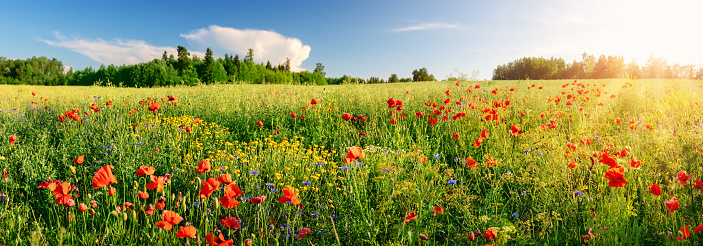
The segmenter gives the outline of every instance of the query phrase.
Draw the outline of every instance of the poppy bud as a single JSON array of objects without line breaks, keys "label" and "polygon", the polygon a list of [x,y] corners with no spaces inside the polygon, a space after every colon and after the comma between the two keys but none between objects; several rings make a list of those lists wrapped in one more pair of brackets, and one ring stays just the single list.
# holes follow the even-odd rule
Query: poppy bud
[{"label": "poppy bud", "polygon": [[262,121],[257,121],[256,124],[261,127],[263,126],[263,125]]},{"label": "poppy bud", "polygon": [[469,232],[469,236],[468,237],[471,241],[475,240],[475,236],[474,232]]},{"label": "poppy bud", "polygon": [[245,239],[245,246],[251,246],[253,242],[251,239],[247,239],[246,241]]},{"label": "poppy bud", "polygon": [[108,190],[109,195],[114,196],[116,192],[116,189],[114,187],[110,187],[109,192]]},{"label": "poppy bud", "polygon": [[72,166],[70,166],[70,169],[71,173],[75,175],[76,173],[76,167]]},{"label": "poppy bud", "polygon": [[84,156],[82,155],[80,156],[75,159],[74,160],[75,163],[79,165],[84,163]]},{"label": "poppy bud", "polygon": [[185,129],[186,132],[189,133],[191,132],[191,128],[188,126],[186,126]]},{"label": "poppy bud", "polygon": [[123,213],[122,220],[125,221],[128,219],[128,215],[125,213]]},{"label": "poppy bud", "polygon": [[132,210],[132,218],[133,220],[137,220],[137,215],[136,210]]},{"label": "poppy bud", "polygon": [[423,241],[429,240],[429,239],[426,235],[422,234],[419,234],[419,239]]},{"label": "poppy bud", "polygon": [[92,194],[88,194],[87,197],[89,200],[90,200],[92,196],[90,195]]}]

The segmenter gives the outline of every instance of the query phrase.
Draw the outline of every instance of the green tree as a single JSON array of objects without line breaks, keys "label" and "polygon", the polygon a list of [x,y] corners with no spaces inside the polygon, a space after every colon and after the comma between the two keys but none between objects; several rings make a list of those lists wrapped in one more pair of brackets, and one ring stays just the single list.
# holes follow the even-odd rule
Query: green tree
[{"label": "green tree", "polygon": [[184,71],[188,71],[191,66],[191,62],[190,57],[189,59],[190,54],[185,47],[181,46],[178,46],[177,50],[178,56],[178,70],[181,74],[185,74]]},{"label": "green tree", "polygon": [[214,81],[214,76],[213,71],[215,70],[214,65],[214,61],[212,52],[211,48],[208,47],[206,51],[205,59],[204,64],[204,70],[202,74],[201,75],[202,82],[206,84],[212,84]]},{"label": "green tree", "polygon": [[397,74],[391,74],[391,75],[388,80],[389,83],[395,83],[400,82],[399,78],[398,78]]},{"label": "green tree", "polygon": [[417,69],[412,72],[413,77],[413,81],[436,81],[436,80],[432,74],[428,74],[428,72],[426,68],[424,66],[423,68]]},{"label": "green tree", "polygon": [[322,75],[324,77],[326,74],[326,72],[324,72],[324,67],[322,63],[316,63],[316,68],[315,68],[313,73],[317,73]]}]

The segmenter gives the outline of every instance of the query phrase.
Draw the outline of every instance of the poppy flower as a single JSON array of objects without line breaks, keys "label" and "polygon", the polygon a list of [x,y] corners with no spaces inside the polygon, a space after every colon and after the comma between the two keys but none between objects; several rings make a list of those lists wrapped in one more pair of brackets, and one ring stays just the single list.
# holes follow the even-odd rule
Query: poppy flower
[{"label": "poppy flower", "polygon": [[221,183],[224,183],[229,184],[233,182],[231,174],[227,173],[226,174],[222,174],[218,179]]},{"label": "poppy flower", "polygon": [[699,224],[694,230],[694,233],[697,234],[701,232],[703,232],[703,224]]},{"label": "poppy flower", "polygon": [[398,123],[396,119],[391,119],[390,122],[392,124],[397,124]]},{"label": "poppy flower", "polygon": [[113,104],[113,102],[112,101],[108,101],[106,104],[106,106],[109,106]]},{"label": "poppy flower", "polygon": [[349,121],[353,116],[351,114],[347,113],[345,113],[344,115],[343,113],[342,119],[345,121]]},{"label": "poppy flower", "polygon": [[484,139],[483,138],[479,138],[475,140],[474,145],[475,148],[479,148],[482,143]]},{"label": "poppy flower", "polygon": [[169,101],[173,101],[176,100],[175,96],[171,95],[169,95],[168,98]]},{"label": "poppy flower", "polygon": [[616,118],[615,121],[618,125],[619,124],[622,122],[620,118]]},{"label": "poppy flower", "polygon": [[112,184],[117,184],[116,177],[113,175],[112,170],[114,167],[111,165],[106,165],[97,171],[92,181],[93,181],[93,187],[94,189],[98,189]]},{"label": "poppy flower", "polygon": [[145,214],[149,215],[153,215],[155,212],[155,208],[153,204],[148,204],[146,207],[145,211],[144,209]]},{"label": "poppy flower", "polygon": [[592,229],[589,228],[588,234],[587,234],[581,237],[584,239],[584,243],[588,243],[589,240],[596,237],[596,234],[594,233],[592,233]]},{"label": "poppy flower", "polygon": [[259,196],[257,197],[253,197],[249,200],[254,204],[257,204],[261,202],[265,201],[266,197],[267,196]]},{"label": "poppy flower", "polygon": [[572,160],[567,166],[571,169],[575,168],[576,166],[575,160]]},{"label": "poppy flower", "polygon": [[193,130],[189,127],[191,126],[186,126],[185,129],[186,132],[189,133]]},{"label": "poppy flower", "polygon": [[53,181],[50,179],[46,179],[48,180],[42,181],[42,183],[36,188],[40,189],[43,188],[47,188],[53,192],[53,191],[56,187],[58,183],[59,184],[62,182],[58,181]]},{"label": "poppy flower", "polygon": [[160,106],[160,103],[156,102],[152,103],[151,103],[148,109],[148,110],[154,112],[152,113],[157,113]]},{"label": "poppy flower", "polygon": [[4,181],[7,182],[8,182],[9,179],[8,176],[6,168],[4,169],[3,170]]},{"label": "poppy flower", "polygon": [[116,194],[116,189],[114,187],[110,187],[108,191],[108,194],[111,196],[115,196]]},{"label": "poppy flower", "polygon": [[624,176],[624,168],[621,166],[611,167],[606,173],[604,177],[610,180],[609,185],[609,187],[623,187],[627,183]]},{"label": "poppy flower", "polygon": [[627,149],[624,149],[620,151],[615,153],[615,155],[623,158],[627,155]]},{"label": "poppy flower", "polygon": [[469,240],[473,241],[474,239],[475,241],[475,234],[472,230],[472,232],[469,232],[468,236]]},{"label": "poppy flower", "polygon": [[130,211],[134,206],[135,205],[129,202],[126,202],[121,205],[122,210]]},{"label": "poppy flower", "polygon": [[263,125],[262,121],[257,121],[256,124],[261,127],[263,126]]},{"label": "poppy flower", "polygon": [[295,205],[299,205],[300,203],[300,201],[298,197],[297,196],[297,189],[292,187],[288,188],[288,187],[283,189],[284,195],[283,197],[277,198],[277,199],[280,203],[284,203],[289,201],[293,204]]},{"label": "poppy flower", "polygon": [[198,124],[202,121],[198,118],[195,118],[193,119],[194,123]]},{"label": "poppy flower", "polygon": [[163,191],[164,187],[165,179],[163,176],[153,176],[151,177],[152,183],[148,183],[146,186],[147,189],[152,190],[156,189],[157,192],[159,192]]},{"label": "poppy flower", "polygon": [[490,228],[485,231],[487,232],[480,234],[485,238],[487,238],[487,240],[491,240],[497,237],[497,230],[493,228]]},{"label": "poppy flower", "polygon": [[156,222],[156,226],[160,228],[162,228],[168,231],[171,231],[173,226],[179,224],[183,219],[182,217],[178,215],[179,214],[173,211],[164,210],[162,214],[162,221]]},{"label": "poppy flower", "polygon": [[14,143],[17,139],[17,136],[13,134],[14,135],[10,135],[9,137],[10,143],[10,145],[14,145]]},{"label": "poppy flower", "polygon": [[219,200],[221,204],[224,208],[230,209],[238,206],[241,203],[236,199],[237,198],[224,196],[219,199]]},{"label": "poppy flower", "polygon": [[512,125],[511,128],[511,135],[516,136],[523,134],[523,131],[520,131],[518,127],[516,126],[518,125]]},{"label": "poppy flower", "polygon": [[84,163],[84,156],[82,155],[74,159],[74,162],[79,165]]},{"label": "poppy flower", "polygon": [[302,239],[304,236],[312,234],[311,233],[311,229],[307,228],[300,228],[302,229],[298,230],[298,234],[296,238],[298,239]]},{"label": "poppy flower", "polygon": [[678,231],[681,232],[682,235],[678,237],[675,238],[679,241],[681,241],[690,238],[690,231],[688,225],[685,226]]},{"label": "poppy flower", "polygon": [[687,175],[686,171],[684,170],[682,170],[677,173],[677,175],[676,180],[680,182],[682,185],[686,185],[688,180],[692,178],[692,175]]},{"label": "poppy flower", "polygon": [[82,203],[79,206],[79,211],[84,212],[88,210],[88,206],[86,204]]},{"label": "poppy flower", "polygon": [[703,193],[703,181],[700,180],[702,179],[696,179],[696,183],[695,184],[691,184],[697,189],[702,189],[701,193]]},{"label": "poppy flower", "polygon": [[347,154],[344,160],[345,165],[346,164],[349,164],[356,160],[356,159],[360,159],[364,158],[363,152],[362,148],[354,146],[352,147],[348,147],[349,152]]},{"label": "poppy flower", "polygon": [[157,203],[156,208],[160,210],[161,210],[165,208],[165,199],[166,201],[165,197],[162,196],[161,195],[157,201]]},{"label": "poppy flower", "polygon": [[212,178],[210,178],[206,181],[202,181],[202,185],[203,185],[199,193],[200,199],[204,199],[208,197],[212,194],[212,192],[219,189],[220,182],[216,179]]},{"label": "poppy flower", "polygon": [[405,217],[404,221],[406,222],[410,222],[410,221],[415,219],[419,216],[418,215],[416,211],[411,211],[413,212],[409,212],[407,216]]},{"label": "poppy flower", "polygon": [[395,100],[394,98],[389,98],[391,99],[387,100],[388,108],[396,108],[397,106],[401,106],[402,104],[403,103],[399,100]]},{"label": "poppy flower", "polygon": [[450,96],[450,90],[446,90],[448,91],[445,91],[445,94],[448,96]]},{"label": "poppy flower", "polygon": [[64,182],[62,183],[58,183],[56,187],[52,190],[53,195],[58,198],[55,201],[56,204],[64,205],[69,199],[73,199],[73,198],[69,193],[71,190],[71,186],[68,182]]},{"label": "poppy flower", "polygon": [[477,161],[472,157],[470,156],[466,158],[466,164],[467,162],[466,168],[473,167],[475,167],[477,165]]},{"label": "poppy flower", "polygon": [[209,160],[206,159],[198,163],[198,169],[194,172],[199,173],[209,172],[211,169],[211,165],[209,161]]},{"label": "poppy flower", "polygon": [[297,114],[293,112],[290,114],[290,117],[295,118],[297,117]]},{"label": "poppy flower", "polygon": [[637,160],[633,158],[633,159],[630,160],[630,163],[631,167],[635,168],[639,168],[641,166],[642,162],[642,160]]},{"label": "poppy flower", "polygon": [[438,211],[440,214],[444,214],[444,212],[443,208],[438,206],[434,206],[433,209],[434,212],[432,214],[434,217]]},{"label": "poppy flower", "polygon": [[673,197],[673,198],[669,200],[664,202],[667,209],[668,211],[669,209],[669,213],[673,212],[677,209],[679,208],[679,203],[677,198],[675,197]]},{"label": "poppy flower", "polygon": [[318,103],[318,101],[317,100],[313,98],[310,104],[313,105],[319,104]]},{"label": "poppy flower", "polygon": [[234,229],[239,229],[240,227],[241,220],[237,217],[229,217],[229,216],[220,220],[220,224],[221,224],[226,227]]},{"label": "poppy flower", "polygon": [[241,196],[244,192],[240,190],[240,188],[233,183],[227,185],[224,190],[224,196],[232,198]]},{"label": "poppy flower", "polygon": [[192,238],[196,238],[196,233],[197,231],[195,227],[193,226],[184,226],[186,227],[181,226],[178,232],[175,233],[176,236],[182,239],[187,237]]},{"label": "poppy flower", "polygon": [[649,191],[651,194],[656,195],[658,196],[662,194],[662,190],[659,185],[655,182],[650,188]]},{"label": "poppy flower", "polygon": [[617,162],[614,158],[610,157],[609,153],[608,152],[601,154],[601,160],[600,158],[599,162],[604,164],[610,167],[611,168],[618,166]]},{"label": "poppy flower", "polygon": [[143,191],[139,190],[138,193],[138,195],[140,199],[144,199],[145,200],[149,198],[149,196],[148,192]]},{"label": "poppy flower", "polygon": [[136,174],[140,176],[154,175],[155,169],[154,167],[144,166],[140,166],[140,168],[135,171]]},{"label": "poppy flower", "polygon": [[208,233],[206,237],[207,244],[211,246],[232,246],[234,242],[233,239],[226,240],[224,239],[224,235],[220,232],[219,231],[219,236],[215,237],[212,233]]}]

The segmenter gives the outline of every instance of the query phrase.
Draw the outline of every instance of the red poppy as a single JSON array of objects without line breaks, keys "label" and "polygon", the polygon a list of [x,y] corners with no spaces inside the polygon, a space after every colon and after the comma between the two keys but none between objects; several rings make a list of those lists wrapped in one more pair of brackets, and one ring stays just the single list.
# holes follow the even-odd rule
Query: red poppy
[{"label": "red poppy", "polygon": [[69,193],[71,190],[71,186],[68,182],[65,182],[61,183],[57,183],[57,185],[52,191],[53,195],[58,198],[55,201],[56,204],[65,205],[68,200],[72,200],[73,198]]},{"label": "red poppy", "polygon": [[615,153],[614,155],[624,158],[627,154],[627,149],[624,149],[620,151]]},{"label": "red poppy", "polygon": [[684,170],[682,170],[677,173],[677,175],[676,180],[680,182],[682,185],[686,185],[688,180],[692,178],[692,175],[687,175],[686,171]]},{"label": "red poppy", "polygon": [[263,126],[263,125],[262,121],[257,121],[256,124],[261,127]]},{"label": "red poppy", "polygon": [[396,119],[391,119],[390,122],[392,124],[397,124],[398,123]]},{"label": "red poppy", "polygon": [[261,202],[265,201],[266,197],[267,196],[259,196],[257,197],[253,197],[250,199],[253,204],[257,204]]},{"label": "red poppy", "polygon": [[348,147],[349,152],[347,154],[344,160],[345,165],[346,164],[349,164],[356,160],[356,159],[360,159],[364,158],[363,151],[360,147],[352,146],[354,147]]},{"label": "red poppy", "polygon": [[300,200],[299,199],[297,196],[297,189],[295,188],[283,188],[284,196],[276,199],[281,203],[284,203],[289,201],[293,204],[295,205],[299,205],[300,204]]},{"label": "red poppy", "polygon": [[230,174],[226,173],[227,174],[223,174],[218,178],[218,182],[219,181],[223,183],[229,184],[233,182],[232,177]]},{"label": "red poppy", "polygon": [[472,241],[475,240],[475,236],[474,232],[469,232],[468,239]]},{"label": "red poppy", "polygon": [[685,226],[678,231],[681,232],[682,235],[675,238],[679,241],[681,241],[690,238],[690,231],[688,225]]},{"label": "red poppy", "polygon": [[168,98],[169,101],[173,101],[176,100],[175,96],[171,95],[169,95]]},{"label": "red poppy", "polygon": [[198,124],[202,121],[198,118],[194,118],[193,121],[194,119],[194,123]]},{"label": "red poppy", "polygon": [[149,196],[148,192],[139,190],[138,193],[138,195],[140,199],[144,199],[145,200],[149,198]]},{"label": "red poppy", "polygon": [[450,96],[450,90],[448,90],[444,93],[448,96]]},{"label": "red poppy", "polygon": [[218,237],[214,237],[213,233],[208,233],[206,237],[207,244],[211,246],[232,246],[234,242],[233,239],[226,240],[224,239],[224,235],[220,232]]},{"label": "red poppy", "polygon": [[161,210],[165,208],[165,199],[166,201],[165,197],[162,196],[161,195],[157,201],[156,209]]},{"label": "red poppy", "polygon": [[88,206],[86,204],[82,203],[79,206],[79,211],[84,212],[88,210]]},{"label": "red poppy", "polygon": [[497,237],[497,230],[493,228],[488,228],[486,231],[486,233],[482,233],[481,235],[489,240],[491,240]]},{"label": "red poppy", "polygon": [[415,219],[419,216],[418,215],[416,211],[411,211],[413,212],[409,212],[407,216],[405,217],[404,221],[406,222],[410,222],[410,221]]},{"label": "red poppy", "polygon": [[438,211],[440,214],[444,214],[444,212],[443,208],[438,206],[434,206],[433,209],[434,212],[432,214],[434,217]]},{"label": "red poppy", "polygon": [[641,166],[642,162],[642,160],[637,160],[633,158],[633,159],[630,160],[631,167],[635,168],[639,168]]},{"label": "red poppy", "polygon": [[618,125],[619,124],[621,123],[621,119],[620,118],[616,118],[615,121]]},{"label": "red poppy", "polygon": [[466,158],[466,164],[467,162],[466,168],[473,167],[475,167],[477,165],[477,161],[472,157],[470,156]]},{"label": "red poppy", "polygon": [[388,108],[394,108],[398,106],[398,105],[402,105],[402,102],[398,100],[393,99],[395,98],[389,98],[391,99],[387,100]]},{"label": "red poppy", "polygon": [[520,131],[518,127],[516,126],[518,125],[512,125],[511,128],[511,135],[516,136],[523,134],[523,131]]},{"label": "red poppy", "polygon": [[475,148],[479,148],[483,141],[483,138],[479,138],[475,140],[474,145]]},{"label": "red poppy", "polygon": [[349,121],[353,116],[351,114],[347,113],[345,113],[344,115],[343,113],[342,119],[345,121]]},{"label": "red poppy", "polygon": [[229,217],[229,216],[220,220],[220,222],[223,226],[234,229],[239,229],[240,227],[241,220],[237,217]]},{"label": "red poppy", "polygon": [[317,100],[313,98],[310,104],[313,105],[319,104],[318,103],[318,101]]},{"label": "red poppy", "polygon": [[230,209],[235,207],[239,205],[241,203],[236,199],[237,198],[224,196],[219,199],[219,200],[221,204],[224,208]]},{"label": "red poppy", "polygon": [[107,165],[98,170],[95,175],[92,181],[93,181],[93,188],[96,189],[113,184],[117,184],[116,177],[113,175],[112,170],[114,167],[111,165]]},{"label": "red poppy", "polygon": [[163,191],[164,187],[165,179],[163,176],[153,176],[151,177],[152,183],[148,183],[146,186],[147,189],[152,190],[156,189],[158,193],[159,192]]},{"label": "red poppy", "polygon": [[198,169],[194,172],[198,173],[200,173],[209,172],[211,169],[211,165],[209,161],[209,160],[206,159],[198,163]]},{"label": "red poppy", "polygon": [[606,178],[610,180],[609,185],[609,187],[623,187],[627,183],[624,176],[624,168],[621,166],[616,166],[611,168],[606,172],[605,177]]},{"label": "red poppy", "polygon": [[481,130],[480,137],[485,139],[486,138],[490,135],[489,131],[487,130],[483,130],[482,132]]},{"label": "red poppy", "polygon": [[607,152],[606,152],[601,155],[601,160],[600,158],[599,162],[609,166],[611,168],[618,166],[617,161],[613,158],[609,156],[611,155]]},{"label": "red poppy", "polygon": [[658,196],[662,194],[662,190],[659,185],[655,182],[650,188],[649,191],[651,194],[656,195]]},{"label": "red poppy", "polygon": [[220,182],[216,179],[212,178],[210,178],[206,181],[202,181],[202,185],[203,185],[199,193],[200,199],[204,199],[210,196],[214,191],[219,189]]},{"label": "red poppy", "polygon": [[290,117],[295,118],[297,117],[297,114],[293,112],[290,114]]},{"label": "red poppy", "polygon": [[4,181],[7,182],[8,182],[9,179],[8,176],[6,168],[4,169],[3,170]]},{"label": "red poppy", "polygon": [[74,159],[74,162],[79,165],[84,163],[84,156],[82,155]]},{"label": "red poppy", "polygon": [[59,184],[62,182],[58,181],[53,181],[50,179],[46,179],[48,180],[42,181],[42,182],[37,188],[39,189],[43,188],[47,188],[52,191],[56,188],[57,184]]},{"label": "red poppy", "polygon": [[110,187],[108,191],[108,194],[111,196],[115,196],[116,194],[116,189],[114,187]]},{"label": "red poppy", "polygon": [[588,234],[581,237],[584,239],[584,243],[588,243],[589,240],[596,237],[596,234],[594,233],[592,233],[592,229],[589,229]]},{"label": "red poppy", "polygon": [[179,214],[173,211],[164,210],[162,214],[162,221],[156,222],[156,226],[160,228],[162,228],[168,231],[171,231],[173,226],[179,224],[183,219],[182,217],[178,215]]},{"label": "red poppy", "polygon": [[[697,189],[703,189],[703,180],[702,182],[701,179],[696,179],[696,183],[695,184],[691,184]],[[703,194],[703,190],[701,191]]]},{"label": "red poppy", "polygon": [[701,232],[703,232],[703,224],[699,224],[694,230],[694,233],[697,234]]},{"label": "red poppy", "polygon": [[181,226],[178,232],[175,233],[176,236],[182,239],[183,238],[189,237],[190,238],[196,238],[196,233],[197,231],[195,227],[193,226],[184,226],[186,227]]},{"label": "red poppy", "polygon": [[312,234],[311,233],[311,229],[307,228],[301,228],[298,232],[298,234],[296,238],[298,239],[302,239],[304,236]]},{"label": "red poppy", "polygon": [[17,139],[17,136],[13,134],[14,135],[10,135],[9,137],[10,143],[10,145],[14,145],[14,143]]},{"label": "red poppy", "polygon": [[673,197],[673,198],[667,201],[665,201],[665,205],[666,207],[669,211],[669,213],[673,212],[677,209],[679,208],[679,203],[677,198],[675,197]]},{"label": "red poppy", "polygon": [[240,190],[240,188],[233,183],[231,183],[225,187],[224,192],[224,196],[231,198],[240,196],[245,193],[244,192]]},{"label": "red poppy", "polygon": [[575,160],[572,160],[567,166],[572,169],[576,167],[576,163]]},{"label": "red poppy", "polygon": [[186,132],[189,133],[193,130],[189,127],[191,126],[186,126],[185,129]]},{"label": "red poppy", "polygon": [[122,210],[130,211],[134,206],[135,205],[129,202],[126,202],[121,205]]},{"label": "red poppy", "polygon": [[160,106],[160,103],[156,102],[152,103],[151,103],[148,109],[148,110],[154,112],[152,113],[157,113]]},{"label": "red poppy", "polygon": [[135,171],[136,174],[140,176],[154,175],[155,169],[154,167],[144,166],[140,166],[140,168]]},{"label": "red poppy", "polygon": [[106,104],[106,106],[108,106],[112,105],[112,101],[108,101]]}]

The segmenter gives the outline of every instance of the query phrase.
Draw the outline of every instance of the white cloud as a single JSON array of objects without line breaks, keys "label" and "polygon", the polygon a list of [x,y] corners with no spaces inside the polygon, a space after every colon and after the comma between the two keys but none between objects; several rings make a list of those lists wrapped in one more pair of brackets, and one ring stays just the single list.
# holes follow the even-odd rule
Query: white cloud
[{"label": "white cloud", "polygon": [[421,23],[421,24],[410,26],[400,28],[396,28],[391,31],[395,32],[414,31],[428,30],[431,29],[460,29],[464,28],[464,26],[460,24],[438,23]]},{"label": "white cloud", "polygon": [[[176,48],[163,46],[154,46],[149,44],[142,40],[129,40],[115,39],[112,41],[106,41],[99,38],[94,40],[74,38],[70,39],[58,32],[54,32],[54,36],[59,40],[54,41],[48,40],[40,40],[52,46],[67,48],[71,50],[84,55],[94,60],[103,64],[128,65],[143,62],[147,62],[161,57],[165,50],[170,54],[176,54]],[[203,58],[205,53],[200,52],[190,52]]]},{"label": "white cloud", "polygon": [[270,61],[274,66],[285,62],[286,58],[290,59],[291,71],[299,71],[306,70],[300,67],[303,61],[307,59],[311,50],[310,45],[304,45],[299,39],[287,37],[272,31],[245,29],[241,30],[228,27],[221,27],[216,25],[212,25],[207,28],[198,29],[193,31],[188,34],[179,35],[200,49],[204,49],[208,47],[212,48],[214,52],[218,52],[236,54],[243,56],[247,54],[249,48],[253,49],[255,62],[263,62]]}]

